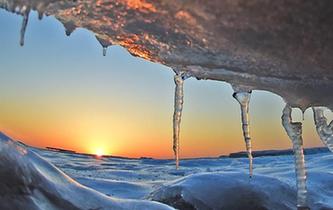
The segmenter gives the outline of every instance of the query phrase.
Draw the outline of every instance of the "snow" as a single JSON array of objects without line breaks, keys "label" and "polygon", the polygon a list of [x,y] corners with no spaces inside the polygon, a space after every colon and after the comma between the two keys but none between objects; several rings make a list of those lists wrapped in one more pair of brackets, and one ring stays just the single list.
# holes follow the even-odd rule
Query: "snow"
[{"label": "snow", "polygon": [[25,209],[51,209],[114,209],[118,210],[127,209],[155,209],[166,210],[172,208],[160,203],[149,201],[111,198],[93,189],[84,186],[78,183],[54,166],[29,149],[9,139],[2,134],[0,137],[0,186],[1,191],[0,202],[0,209],[8,210]]},{"label": "snow", "polygon": [[[292,155],[254,158],[255,175],[250,179],[247,172],[247,158],[206,158],[182,160],[182,166],[176,171],[173,160],[108,158],[95,159],[91,156],[50,151],[33,148],[27,148],[11,140],[4,135],[0,133],[0,187],[2,195],[0,199],[0,209],[21,209],[24,205],[25,209],[55,209],[72,208],[85,209],[101,207],[101,209],[169,209],[172,208],[149,200],[160,201],[178,207],[201,209],[294,209],[296,205],[296,188],[294,174],[294,161]],[[329,153],[319,153],[306,156],[308,174],[308,204],[311,209],[333,209],[333,155]]]},{"label": "snow", "polygon": [[202,173],[188,176],[165,186],[153,193],[151,197],[155,200],[164,201],[171,203],[178,202],[178,207],[183,206],[191,206],[195,209],[280,209],[293,209],[295,205],[295,196],[292,189],[285,183],[277,179],[259,175],[250,179],[246,174],[234,172],[216,172],[214,173]]}]

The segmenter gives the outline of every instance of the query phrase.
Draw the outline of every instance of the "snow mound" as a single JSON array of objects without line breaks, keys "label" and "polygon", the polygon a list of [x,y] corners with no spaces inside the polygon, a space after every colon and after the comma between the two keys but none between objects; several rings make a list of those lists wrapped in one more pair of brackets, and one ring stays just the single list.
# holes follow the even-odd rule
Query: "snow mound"
[{"label": "snow mound", "polygon": [[[151,193],[150,199],[168,204],[176,208],[192,210],[192,209],[199,210],[221,209],[234,210],[244,209],[249,210],[266,210],[270,209],[279,210],[290,210],[295,209],[296,203],[296,196],[295,189],[291,185],[276,178],[260,175],[256,175],[250,179],[248,175],[238,172],[220,172],[216,173],[202,173],[188,176],[166,185]],[[311,209],[319,209],[317,210],[332,209],[327,207],[323,203],[315,202],[310,202]]]},{"label": "snow mound", "polygon": [[129,209],[145,209],[164,210],[172,208],[160,203],[150,201],[136,200],[115,199],[102,194],[92,189],[86,187],[76,182],[57,168],[33,152],[1,133],[0,134],[0,187],[1,191],[0,202],[0,209],[6,210],[7,209],[13,210],[20,209],[46,209],[50,210],[57,209],[96,209],[100,210],[105,209],[112,209],[116,210]]}]

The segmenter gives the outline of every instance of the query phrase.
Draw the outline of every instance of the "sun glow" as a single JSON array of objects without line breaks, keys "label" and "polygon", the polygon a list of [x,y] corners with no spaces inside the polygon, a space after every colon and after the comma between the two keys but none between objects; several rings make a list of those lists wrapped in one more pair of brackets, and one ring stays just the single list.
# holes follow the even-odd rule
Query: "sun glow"
[{"label": "sun glow", "polygon": [[103,149],[101,148],[97,148],[95,152],[95,155],[98,157],[103,157],[101,156],[105,155],[105,153]]}]

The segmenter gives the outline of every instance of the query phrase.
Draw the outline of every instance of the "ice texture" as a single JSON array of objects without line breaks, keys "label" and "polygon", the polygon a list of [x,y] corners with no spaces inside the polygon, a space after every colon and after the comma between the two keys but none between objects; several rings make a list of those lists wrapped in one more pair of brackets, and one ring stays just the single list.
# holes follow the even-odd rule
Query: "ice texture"
[{"label": "ice texture", "polygon": [[246,145],[246,149],[249,160],[249,174],[251,178],[253,174],[253,163],[252,150],[250,133],[249,124],[250,120],[249,119],[249,106],[251,94],[251,92],[245,91],[246,92],[242,91],[238,92],[235,92],[233,95],[234,98],[239,102],[241,110],[241,118],[243,134],[244,140]]},{"label": "ice texture", "polygon": [[23,46],[24,44],[25,34],[29,18],[30,10],[26,8],[25,8],[23,12],[23,18],[20,34],[20,45]]},{"label": "ice texture", "polygon": [[103,56],[106,56],[108,46],[110,45],[112,45],[107,42],[107,41],[100,37],[96,36],[96,38],[101,45],[102,47],[102,52]]},{"label": "ice texture", "polygon": [[108,44],[120,45],[127,49],[131,54],[153,62],[161,63],[173,69],[180,68],[199,79],[208,79],[225,81],[233,85],[247,85],[253,90],[265,90],[278,94],[293,107],[298,107],[304,110],[308,107],[317,106],[325,106],[333,110],[333,100],[330,96],[333,88],[333,63],[332,59],[333,49],[333,5],[331,0],[314,1],[310,0],[303,1],[297,0],[293,1],[257,0],[246,1],[242,0],[199,0],[195,1],[171,0],[167,1],[159,0],[116,0],[112,1],[102,0],[98,1],[86,0],[71,1],[53,0],[0,0],[0,7],[12,12],[24,15],[20,10],[25,7],[40,13],[53,16],[65,26],[66,32],[70,33],[76,28],[83,28],[92,31],[95,36],[102,37]]},{"label": "ice texture", "polygon": [[212,172],[210,173],[202,173],[194,174],[167,184],[158,189],[151,194],[151,199],[166,203],[180,209],[195,209],[199,210],[212,209],[219,209],[234,210],[238,209],[247,210],[262,210],[266,209],[283,210],[290,210],[294,208],[295,194],[288,184],[274,178],[260,175],[253,177],[250,182],[245,173],[229,172]]},{"label": "ice texture", "polygon": [[326,145],[331,152],[333,152],[333,119],[328,125],[327,121],[327,118],[325,117],[324,112],[324,111],[328,109],[324,107],[313,107],[314,119],[317,132],[324,145]]},{"label": "ice texture", "polygon": [[184,81],[187,77],[186,73],[179,71],[181,72],[176,72],[175,77],[174,75],[175,89],[174,104],[173,125],[173,149],[175,157],[176,163],[176,169],[180,168],[179,167],[179,161],[180,139],[179,141],[180,135],[180,127],[182,114],[184,99],[184,89],[183,84],[184,86]]},{"label": "ice texture", "polygon": [[[156,196],[150,196],[165,192],[163,202],[179,209],[177,203],[181,205],[185,203],[195,206],[196,202],[203,203],[213,209],[219,209],[223,205],[227,205],[223,201],[234,201],[228,203],[228,210],[239,210],[239,206],[245,205],[246,209],[263,206],[267,209],[282,210],[294,210],[296,205],[296,188],[293,156],[257,157],[256,162],[256,176],[249,180],[246,167],[248,163],[247,158],[209,158],[187,159],[182,160],[180,169],[175,170],[173,160],[145,159],[134,159],[104,158],[97,160],[88,156],[73,154],[60,153],[42,150],[34,150],[46,158],[80,183],[116,198],[137,198],[142,199],[150,198],[162,201]],[[319,153],[307,155],[308,176],[310,181],[308,185],[308,206],[313,210],[333,209],[333,154],[319,151]],[[227,193],[236,188],[236,193]],[[223,195],[227,195],[228,199],[223,199]],[[246,206],[252,201],[252,206]],[[191,208],[200,210],[200,208]]]},{"label": "ice texture", "polygon": [[103,47],[103,56],[106,56],[107,51],[107,47]]},{"label": "ice texture", "polygon": [[302,127],[302,123],[298,122],[292,122],[292,118],[291,116],[292,110],[291,108],[287,103],[283,111],[282,120],[282,124],[292,142],[295,160],[296,184],[297,182],[297,205],[298,209],[307,209],[307,197],[306,176],[305,162],[304,157],[303,150]]},{"label": "ice texture", "polygon": [[52,210],[69,209],[74,210],[78,209],[82,210],[95,209],[106,209],[124,210],[133,209],[152,209],[167,210],[172,208],[160,203],[148,201],[138,200],[117,199],[109,197],[95,190],[86,187],[78,183],[54,166],[29,149],[21,145],[0,133],[0,187],[1,191],[0,202],[0,209],[7,210],[19,210],[23,209],[32,210],[43,210],[48,209]]},{"label": "ice texture", "polygon": [[[257,157],[256,162],[256,176],[249,180],[245,169],[248,163],[246,158],[210,158],[188,159],[182,161],[182,167],[176,171],[173,160],[114,158],[104,158],[96,159],[91,156],[67,153],[62,153],[22,146],[13,141],[8,137],[0,133],[0,187],[2,193],[0,197],[0,209],[8,210],[25,209],[85,209],[103,207],[100,209],[116,209],[120,206],[124,209],[139,209],[152,210],[159,209],[160,205],[154,203],[128,199],[151,199],[160,201],[179,209],[221,209],[224,205],[229,210],[238,210],[241,206],[248,210],[263,207],[260,209],[294,210],[296,205],[296,189],[294,179],[293,160],[292,156]],[[308,185],[308,206],[313,210],[333,209],[333,154],[327,152],[307,155],[308,176],[311,181]],[[199,208],[200,203],[208,208]],[[70,204],[77,205],[76,208],[71,208]],[[23,156],[20,151],[28,152]]]}]

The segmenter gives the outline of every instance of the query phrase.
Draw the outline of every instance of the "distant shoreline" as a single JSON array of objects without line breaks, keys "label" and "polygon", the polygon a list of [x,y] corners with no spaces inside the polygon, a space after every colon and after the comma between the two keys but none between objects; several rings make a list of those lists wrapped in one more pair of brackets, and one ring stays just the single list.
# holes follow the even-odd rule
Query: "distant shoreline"
[{"label": "distant shoreline", "polygon": [[111,158],[128,159],[135,159],[137,158],[132,158],[120,156],[108,155],[103,155],[99,156],[95,154],[85,153],[75,152],[77,151],[60,148],[54,147],[44,147],[46,148],[42,148],[42,149],[54,152],[64,153],[68,154],[72,154],[88,156],[94,157],[107,158]]},{"label": "distant shoreline", "polygon": [[[293,150],[291,149],[283,149],[281,150],[265,150],[253,151],[252,154],[253,157],[257,157],[276,156],[280,156],[293,155]],[[231,153],[228,155],[223,155],[215,157],[203,157],[187,158],[183,158],[183,160],[200,159],[204,159],[225,158],[247,158],[247,154],[244,150],[239,152]],[[77,152],[73,150],[69,150],[61,148],[51,147],[45,147],[47,148],[42,148],[42,149],[55,152],[80,155],[95,157],[99,157],[95,154],[83,153]],[[325,147],[313,147],[311,148],[304,148],[304,154],[307,155],[322,153],[331,152]],[[134,158],[121,156],[109,155],[103,155],[98,158],[108,158],[129,159],[157,159],[159,158],[146,157]],[[162,160],[174,160],[172,159],[159,159]]]},{"label": "distant shoreline", "polygon": [[[274,156],[280,156],[293,155],[293,150],[291,149],[284,149],[282,150],[269,150],[253,151],[252,154],[253,157],[257,157]],[[330,152],[328,148],[324,147],[313,147],[311,148],[304,148],[304,154],[307,155],[316,154],[321,153]],[[233,158],[240,158],[247,157],[247,153],[244,151],[240,151],[242,152],[231,153],[226,157]]]}]

